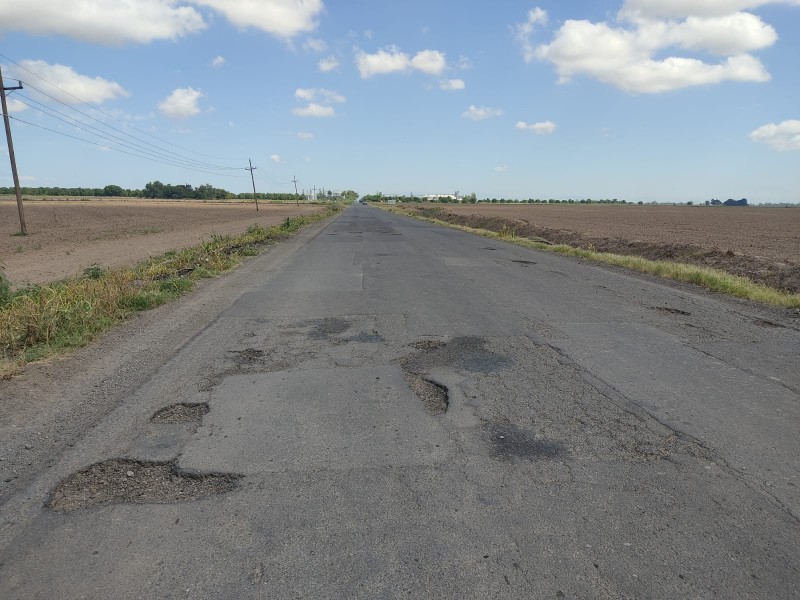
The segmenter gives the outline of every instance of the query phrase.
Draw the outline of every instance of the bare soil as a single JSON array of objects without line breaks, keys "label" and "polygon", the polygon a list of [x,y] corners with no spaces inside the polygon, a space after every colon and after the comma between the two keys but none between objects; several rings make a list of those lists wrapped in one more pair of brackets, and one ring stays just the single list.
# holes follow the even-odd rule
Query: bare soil
[{"label": "bare soil", "polygon": [[800,209],[721,207],[699,207],[608,205],[456,205],[450,206],[428,205],[415,208],[421,213],[457,224],[496,231],[507,230],[518,236],[538,239],[555,244],[564,244],[606,252],[637,256],[657,260],[672,260],[720,269],[776,288],[798,293],[800,289]]},{"label": "bare soil", "polygon": [[53,281],[81,273],[85,268],[95,265],[112,268],[135,263],[168,251],[198,244],[214,235],[240,234],[254,224],[266,227],[280,223],[288,217],[311,214],[321,210],[320,206],[261,203],[258,213],[252,203],[213,203],[180,201],[128,200],[26,200],[24,206],[29,235],[18,237],[19,225],[15,200],[0,199],[0,266],[15,287]]}]

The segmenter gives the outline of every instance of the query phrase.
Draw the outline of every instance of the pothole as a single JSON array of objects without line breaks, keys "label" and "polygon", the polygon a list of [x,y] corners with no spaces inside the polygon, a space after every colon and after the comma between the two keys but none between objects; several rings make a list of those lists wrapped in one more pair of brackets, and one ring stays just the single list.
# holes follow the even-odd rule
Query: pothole
[{"label": "pothole", "polygon": [[534,265],[538,264],[534,261],[526,260],[512,260],[511,262],[522,265],[523,266]]},{"label": "pothole", "polygon": [[313,329],[309,334],[309,338],[319,340],[327,339],[331,336],[343,333],[350,328],[350,323],[345,320],[330,317],[313,322]]},{"label": "pothole", "polygon": [[406,371],[404,373],[406,381],[412,390],[420,399],[427,410],[434,415],[443,415],[447,410],[449,405],[448,392],[446,387],[431,381],[419,375]]},{"label": "pothole", "polygon": [[684,316],[691,316],[691,313],[686,311],[669,307],[650,307],[650,309],[660,312]]},{"label": "pothole", "polygon": [[251,348],[245,348],[247,349],[229,351],[229,353],[233,355],[233,360],[236,364],[243,365],[250,365],[258,363],[264,358],[265,351]]},{"label": "pothole", "polygon": [[154,413],[150,420],[153,423],[199,423],[202,419],[210,410],[208,403],[178,403],[163,408]]},{"label": "pothole", "polygon": [[513,424],[503,423],[487,423],[484,427],[488,435],[493,457],[500,460],[507,460],[512,457],[523,458],[531,460],[558,458],[566,452],[566,446],[562,443],[536,438],[532,431],[521,428]]},{"label": "pothole", "polygon": [[210,473],[197,473],[181,471],[173,462],[147,462],[128,459],[111,459],[88,467],[66,478],[52,491],[46,507],[57,512],[69,512],[88,507],[113,504],[161,504],[193,501],[206,496],[226,493],[235,489],[241,476],[234,474]]},{"label": "pothole", "polygon": [[486,349],[487,341],[482,338],[473,336],[455,337],[446,343],[435,342],[427,347],[428,341],[417,342],[417,348],[425,351],[410,356],[402,360],[403,367],[413,373],[423,373],[438,367],[450,367],[470,372],[490,373],[504,370],[513,364],[512,360]]},{"label": "pothole", "polygon": [[433,340],[423,340],[409,344],[409,346],[414,348],[420,350],[426,351],[433,350],[443,347],[447,343],[445,341]]}]

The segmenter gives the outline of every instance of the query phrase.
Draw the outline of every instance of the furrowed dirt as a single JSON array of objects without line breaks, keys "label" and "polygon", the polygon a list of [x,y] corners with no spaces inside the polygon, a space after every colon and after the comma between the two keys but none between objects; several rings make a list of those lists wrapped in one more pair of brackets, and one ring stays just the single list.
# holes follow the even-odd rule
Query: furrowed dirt
[{"label": "furrowed dirt", "polygon": [[258,212],[252,203],[213,203],[178,201],[174,202],[136,199],[126,200],[26,200],[24,207],[29,236],[16,236],[19,226],[15,201],[3,199],[0,203],[0,266],[14,287],[50,282],[81,273],[85,268],[95,265],[112,268],[136,263],[156,255],[207,241],[214,235],[241,234],[251,225],[270,227],[290,217],[313,214],[322,210],[321,205],[261,204]]},{"label": "furrowed dirt", "polygon": [[426,205],[411,208],[419,214],[455,224],[498,232],[506,231],[520,237],[537,238],[553,244],[562,244],[604,252],[636,256],[654,260],[669,260],[719,269],[779,289],[795,293],[800,292],[800,209],[719,207],[629,206],[456,205],[443,207]]}]

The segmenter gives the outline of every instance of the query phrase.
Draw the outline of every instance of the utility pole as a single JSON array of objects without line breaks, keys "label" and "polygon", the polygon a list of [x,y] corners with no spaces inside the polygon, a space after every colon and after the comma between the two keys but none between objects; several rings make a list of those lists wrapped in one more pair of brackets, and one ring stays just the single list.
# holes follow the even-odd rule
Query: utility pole
[{"label": "utility pole", "polygon": [[257,212],[259,211],[258,200],[256,194],[256,189],[254,179],[253,171],[257,168],[252,165],[252,161],[253,160],[249,159],[249,164],[250,164],[249,168],[244,168],[250,171],[255,203]]},{"label": "utility pole", "polygon": [[316,187],[315,185],[312,189],[312,201],[316,201]]},{"label": "utility pole", "polygon": [[298,207],[299,205],[299,197],[297,187],[297,182],[296,175],[293,175],[293,179],[292,181],[294,184],[296,195],[296,200]]},{"label": "utility pole", "polygon": [[2,80],[2,71],[0,68],[0,96],[7,140],[10,161],[18,209],[20,225],[20,231],[22,235],[27,235],[27,229],[26,225],[19,181],[11,132],[9,114],[7,106],[6,94],[6,90],[13,90],[22,89],[22,85],[18,82],[18,86],[6,88]]}]

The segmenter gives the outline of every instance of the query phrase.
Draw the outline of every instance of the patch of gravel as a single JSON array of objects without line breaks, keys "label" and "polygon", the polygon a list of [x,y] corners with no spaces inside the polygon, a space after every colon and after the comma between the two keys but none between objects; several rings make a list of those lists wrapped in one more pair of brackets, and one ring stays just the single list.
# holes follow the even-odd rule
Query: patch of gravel
[{"label": "patch of gravel", "polygon": [[56,486],[46,504],[47,508],[57,512],[69,512],[84,508],[103,505],[128,503],[133,504],[189,502],[206,496],[226,493],[235,489],[241,476],[234,474],[208,473],[202,474],[183,472],[173,463],[145,462],[127,459],[111,459],[88,467],[68,477]]},{"label": "patch of gravel", "polygon": [[419,375],[405,371],[404,375],[408,384],[417,396],[421,399],[423,404],[428,411],[435,415],[439,415],[443,414],[447,411],[449,404],[447,388],[443,386],[428,380]]},{"label": "patch of gravel", "polygon": [[208,403],[178,403],[163,408],[154,413],[150,420],[153,423],[197,423],[201,422],[203,417],[210,411]]}]

